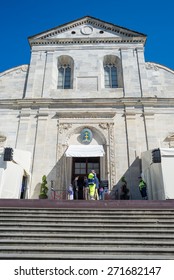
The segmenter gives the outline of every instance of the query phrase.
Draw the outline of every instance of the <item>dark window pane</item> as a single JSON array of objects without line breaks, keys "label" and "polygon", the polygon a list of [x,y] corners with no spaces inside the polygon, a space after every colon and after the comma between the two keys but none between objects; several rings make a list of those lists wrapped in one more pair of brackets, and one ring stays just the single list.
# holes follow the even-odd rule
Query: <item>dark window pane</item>
[{"label": "dark window pane", "polygon": [[71,68],[68,66],[65,65],[59,68],[58,84],[58,88],[64,88],[68,89],[71,88]]},{"label": "dark window pane", "polygon": [[104,70],[105,84],[105,88],[116,88],[118,86],[117,81],[117,68],[113,65],[109,64],[109,65],[104,66]]}]

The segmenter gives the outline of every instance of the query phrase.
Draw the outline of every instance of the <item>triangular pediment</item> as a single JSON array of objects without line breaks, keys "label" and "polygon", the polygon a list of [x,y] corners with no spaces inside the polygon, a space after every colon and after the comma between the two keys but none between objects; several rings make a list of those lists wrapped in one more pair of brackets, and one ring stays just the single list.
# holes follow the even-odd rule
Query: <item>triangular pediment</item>
[{"label": "triangular pediment", "polygon": [[116,42],[123,41],[127,42],[135,41],[145,43],[146,37],[144,34],[122,27],[88,16],[87,16],[80,19],[58,26],[54,28],[38,34],[29,38],[30,45],[41,44],[54,43],[52,42],[59,43],[67,42],[72,43],[82,39],[82,42],[93,40],[93,43],[98,42],[103,42],[108,40],[111,42],[112,40]]}]

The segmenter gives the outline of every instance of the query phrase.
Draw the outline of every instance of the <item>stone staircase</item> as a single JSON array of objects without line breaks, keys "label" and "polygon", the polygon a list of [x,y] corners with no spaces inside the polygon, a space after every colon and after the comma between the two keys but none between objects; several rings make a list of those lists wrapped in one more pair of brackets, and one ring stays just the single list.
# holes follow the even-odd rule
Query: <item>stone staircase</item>
[{"label": "stone staircase", "polygon": [[0,259],[103,259],[174,259],[174,201],[166,202],[140,202],[96,201],[85,202],[81,201],[67,202],[41,201],[37,200],[31,201],[0,200]]}]

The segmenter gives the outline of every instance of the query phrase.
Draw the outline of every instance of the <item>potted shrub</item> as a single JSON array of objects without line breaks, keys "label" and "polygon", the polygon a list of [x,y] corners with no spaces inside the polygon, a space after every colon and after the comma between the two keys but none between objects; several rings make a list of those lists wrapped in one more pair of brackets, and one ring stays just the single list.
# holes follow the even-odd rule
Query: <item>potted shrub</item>
[{"label": "potted shrub", "polygon": [[39,198],[42,199],[47,199],[48,198],[47,191],[48,193],[47,180],[45,175],[43,175],[42,179],[42,183],[41,184]]}]

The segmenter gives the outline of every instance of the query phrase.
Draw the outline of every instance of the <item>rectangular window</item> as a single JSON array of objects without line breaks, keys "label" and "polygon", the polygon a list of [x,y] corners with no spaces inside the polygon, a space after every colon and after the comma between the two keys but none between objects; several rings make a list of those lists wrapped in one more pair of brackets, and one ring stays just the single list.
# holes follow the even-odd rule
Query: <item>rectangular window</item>
[{"label": "rectangular window", "polygon": [[105,84],[105,88],[116,88],[118,87],[117,74],[117,68],[113,65],[108,65],[104,66],[104,72]]},{"label": "rectangular window", "polygon": [[71,68],[68,66],[61,67],[63,66],[61,66],[58,70],[58,88],[61,89],[70,89],[71,87]]},{"label": "rectangular window", "polygon": [[60,69],[59,67],[58,76],[58,88],[62,88],[61,89],[63,88],[64,81],[63,83],[64,79],[64,70],[62,66]]}]

